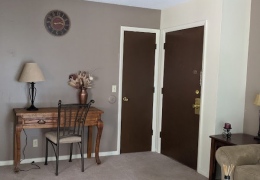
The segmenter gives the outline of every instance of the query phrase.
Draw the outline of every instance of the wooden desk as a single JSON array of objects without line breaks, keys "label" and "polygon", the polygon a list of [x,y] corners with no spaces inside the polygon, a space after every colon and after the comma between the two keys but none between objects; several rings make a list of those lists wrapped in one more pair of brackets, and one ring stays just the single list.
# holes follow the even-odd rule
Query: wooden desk
[{"label": "wooden desk", "polygon": [[260,144],[260,142],[259,140],[255,140],[253,136],[246,134],[232,134],[231,138],[229,139],[225,138],[221,135],[216,135],[210,136],[211,140],[211,146],[210,161],[209,180],[215,180],[216,172],[216,163],[215,154],[217,149],[222,146],[242,145],[251,144]]},{"label": "wooden desk", "polygon": [[[57,126],[58,112],[58,108],[56,107],[51,107],[49,108],[41,108],[37,111],[27,111],[26,109],[22,108],[15,108],[14,111],[15,116],[14,141],[14,170],[15,172],[19,172],[19,170],[18,166],[20,165],[21,147],[21,143],[20,136],[22,129],[26,129],[47,128],[56,128]],[[87,118],[85,122],[85,126],[88,126],[88,134],[87,153],[87,157],[89,158],[91,157],[92,143],[92,126],[96,126],[98,130],[97,137],[96,136],[95,156],[97,164],[100,164],[101,162],[99,158],[99,148],[103,127],[103,123],[101,119],[101,114],[104,112],[94,107],[91,107],[87,115]]]}]

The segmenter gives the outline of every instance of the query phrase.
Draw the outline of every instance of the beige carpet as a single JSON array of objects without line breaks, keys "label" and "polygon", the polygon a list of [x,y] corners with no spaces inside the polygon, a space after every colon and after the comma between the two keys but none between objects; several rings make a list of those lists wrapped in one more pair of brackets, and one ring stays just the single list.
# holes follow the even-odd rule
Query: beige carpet
[{"label": "beige carpet", "polygon": [[[156,153],[152,152],[143,152],[141,153],[134,153],[124,154],[116,156],[112,156],[100,157],[102,163],[99,165],[96,164],[94,158],[89,159],[85,159],[85,172],[81,172],[81,166],[79,158],[70,163],[67,161],[60,161],[59,176],[55,176],[55,162],[51,162],[46,166],[42,163],[36,163],[42,169],[33,169],[29,171],[23,171],[16,174],[13,171],[13,166],[4,166],[0,167],[0,179],[3,180],[53,180],[57,179],[68,180],[134,180],[206,180],[207,178],[199,174],[195,171],[161,154]],[[22,164],[19,169],[28,169],[34,167],[30,164]]]}]

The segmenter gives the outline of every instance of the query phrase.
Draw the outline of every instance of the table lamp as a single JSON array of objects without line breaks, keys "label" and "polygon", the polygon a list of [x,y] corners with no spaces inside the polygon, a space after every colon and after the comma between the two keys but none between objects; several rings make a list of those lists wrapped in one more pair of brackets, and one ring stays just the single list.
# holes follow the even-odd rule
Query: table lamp
[{"label": "table lamp", "polygon": [[29,111],[36,111],[39,109],[34,106],[34,102],[36,95],[36,91],[37,91],[35,87],[34,86],[35,82],[37,82],[44,81],[45,79],[40,69],[36,63],[27,63],[25,64],[19,79],[19,82],[29,82],[30,84],[29,90],[29,94],[31,102],[31,106],[28,108],[26,109]]},{"label": "table lamp", "polygon": [[[260,94],[257,94],[255,99],[254,103],[256,106],[260,106]],[[255,139],[259,139],[260,141],[260,109],[259,111],[259,124],[258,135],[253,138]]]}]

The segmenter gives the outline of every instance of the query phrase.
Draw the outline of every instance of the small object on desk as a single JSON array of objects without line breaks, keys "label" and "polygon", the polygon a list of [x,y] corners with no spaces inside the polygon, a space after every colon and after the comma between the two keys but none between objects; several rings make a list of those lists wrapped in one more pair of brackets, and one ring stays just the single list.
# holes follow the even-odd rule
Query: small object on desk
[{"label": "small object on desk", "polygon": [[231,126],[231,124],[229,123],[225,123],[224,128],[227,129],[232,129]]},{"label": "small object on desk", "polygon": [[82,104],[86,104],[88,97],[88,93],[86,88],[82,87],[79,91],[79,103]]},{"label": "small object on desk", "polygon": [[77,89],[79,89],[79,100],[80,104],[86,104],[88,96],[88,94],[87,89],[92,87],[92,84],[91,84],[94,78],[93,77],[91,74],[86,72],[87,71],[80,71],[76,74],[70,74],[69,76],[69,80],[68,84],[73,87]]},{"label": "small object on desk", "polygon": [[19,79],[19,82],[28,82],[30,83],[29,94],[31,102],[31,106],[28,108],[26,109],[29,111],[36,111],[39,109],[34,106],[34,103],[36,95],[36,88],[34,86],[35,82],[37,82],[44,81],[45,79],[40,69],[36,63],[27,63],[25,64]]},{"label": "small object on desk", "polygon": [[231,134],[230,130],[231,128],[232,130],[231,125],[230,123],[225,123],[224,127],[223,128],[223,134],[222,132],[223,137],[229,139],[227,138],[231,138]]}]

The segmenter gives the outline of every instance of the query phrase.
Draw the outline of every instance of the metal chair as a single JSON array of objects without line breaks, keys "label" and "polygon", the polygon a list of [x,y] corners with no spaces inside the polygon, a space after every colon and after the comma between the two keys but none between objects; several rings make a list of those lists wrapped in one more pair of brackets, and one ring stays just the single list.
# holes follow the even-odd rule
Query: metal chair
[{"label": "metal chair", "polygon": [[45,165],[47,165],[48,155],[48,146],[49,142],[50,142],[54,150],[54,151],[56,158],[56,176],[58,176],[59,154],[60,144],[70,144],[70,157],[69,162],[73,161],[72,160],[72,157],[73,143],[78,143],[80,149],[81,157],[81,171],[84,172],[84,155],[83,157],[84,149],[84,126],[87,115],[87,114],[92,103],[94,103],[94,100],[92,100],[87,104],[62,104],[60,99],[59,101],[58,106],[58,111],[57,130],[55,131],[48,132],[45,134],[46,140],[46,148],[45,161]]}]

